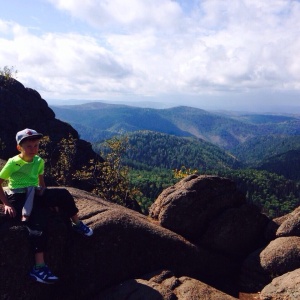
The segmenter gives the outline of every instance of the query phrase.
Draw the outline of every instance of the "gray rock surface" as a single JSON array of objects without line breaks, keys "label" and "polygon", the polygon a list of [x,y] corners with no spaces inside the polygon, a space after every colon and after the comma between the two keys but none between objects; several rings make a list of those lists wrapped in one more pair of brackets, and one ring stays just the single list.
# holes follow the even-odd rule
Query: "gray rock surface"
[{"label": "gray rock surface", "polygon": [[206,230],[209,223],[216,217],[227,209],[231,208],[238,207],[245,203],[245,197],[238,191],[234,182],[228,179],[215,176],[204,176],[190,175],[174,185],[164,190],[149,209],[149,216],[158,221],[160,225],[173,231],[178,233],[191,241],[197,242]]},{"label": "gray rock surface", "polygon": [[252,252],[266,244],[266,241],[264,237],[264,231],[269,221],[269,219],[264,215],[260,213],[258,207],[246,204],[240,207],[228,209],[211,221],[206,231],[203,235],[201,239],[200,245],[208,249],[237,258],[240,257],[244,258]]},{"label": "gray rock surface", "polygon": [[295,300],[300,299],[300,268],[295,270],[287,273],[272,280],[272,282],[265,287],[261,292],[260,299],[265,300]]},{"label": "gray rock surface", "polygon": [[180,275],[196,277],[207,269],[208,265],[205,256],[205,252],[175,233],[156,225],[145,216],[126,208],[103,200],[87,192],[72,188],[68,188],[75,199],[80,212],[80,218],[94,229],[94,235],[89,238],[80,236],[65,225],[55,213],[50,219],[50,229],[49,249],[46,256],[47,262],[54,273],[60,277],[60,282],[54,286],[50,286],[33,282],[28,278],[27,274],[33,263],[33,257],[28,242],[26,229],[19,225],[8,222],[1,212],[0,216],[0,276],[1,280],[0,291],[1,299],[88,299],[106,287],[159,269],[169,269]]},{"label": "gray rock surface", "polygon": [[104,291],[97,295],[94,300],[128,300],[126,299],[135,300],[141,300],[139,299],[148,300],[199,300],[197,299],[206,300],[232,300],[237,299],[198,280],[186,276],[176,277],[171,271],[162,271],[145,275],[138,279],[133,279]]},{"label": "gray rock surface", "polygon": [[271,282],[275,278],[284,274],[295,270],[300,267],[300,237],[293,236],[289,237],[281,237],[272,241],[264,248],[258,250],[249,255],[243,263],[241,275],[241,284],[243,289],[250,291],[259,291]]},{"label": "gray rock surface", "polygon": [[290,214],[289,216],[279,227],[276,232],[276,237],[293,236],[300,236],[300,211],[296,212],[298,213]]},{"label": "gray rock surface", "polygon": [[300,237],[293,236],[289,237],[282,237],[278,238],[273,241],[271,241],[269,245],[260,253],[260,260],[262,268],[267,272],[271,274],[281,275],[290,271],[292,271],[300,267]]}]

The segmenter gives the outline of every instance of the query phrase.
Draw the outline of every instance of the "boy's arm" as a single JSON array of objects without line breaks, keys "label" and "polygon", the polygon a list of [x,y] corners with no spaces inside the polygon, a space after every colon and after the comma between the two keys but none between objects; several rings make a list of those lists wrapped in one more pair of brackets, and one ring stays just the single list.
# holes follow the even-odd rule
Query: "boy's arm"
[{"label": "boy's arm", "polygon": [[39,187],[41,188],[39,192],[39,195],[42,195],[43,194],[45,189],[46,189],[46,187],[43,174],[42,174],[38,176]]},{"label": "boy's arm", "polygon": [[39,186],[43,188],[47,188],[46,187],[43,174],[39,175],[39,179],[38,177],[39,181]]},{"label": "boy's arm", "polygon": [[10,215],[8,216],[14,217],[16,216],[16,212],[14,208],[8,201],[3,189],[2,184],[4,181],[4,180],[0,178],[0,199],[1,201],[4,205],[4,213]]}]

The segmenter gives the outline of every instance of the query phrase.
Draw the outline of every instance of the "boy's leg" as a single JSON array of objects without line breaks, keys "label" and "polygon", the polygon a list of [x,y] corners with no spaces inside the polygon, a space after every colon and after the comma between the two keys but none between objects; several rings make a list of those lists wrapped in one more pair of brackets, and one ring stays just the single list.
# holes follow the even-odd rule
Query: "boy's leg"
[{"label": "boy's leg", "polygon": [[[44,251],[46,250],[47,236],[46,226],[47,224],[47,217],[45,209],[41,206],[37,199],[34,203],[32,210],[32,213],[26,225],[29,233],[29,239],[33,252],[35,256],[36,265],[32,268],[29,274],[33,278],[38,282],[47,283],[54,283],[59,279],[53,275],[44,262]],[[16,217],[18,221],[21,221],[22,211],[24,204],[26,200],[26,193],[19,193],[15,194],[7,195],[8,200],[14,207],[17,213]],[[36,266],[40,264],[40,269]]]},{"label": "boy's leg", "polygon": [[[47,218],[45,214],[45,209],[43,209],[38,201],[34,201],[31,216],[26,224],[29,234],[29,239],[34,253],[39,252],[45,251],[46,247],[47,234],[46,232]],[[15,218],[19,221],[21,221],[22,214],[22,210],[24,206],[26,199],[26,193],[18,193],[14,194],[7,195],[8,200],[14,207],[16,211],[16,216]]]},{"label": "boy's leg", "polygon": [[48,211],[41,200],[37,195],[34,200],[33,205],[32,212],[27,226],[31,243],[35,256],[35,264],[32,268],[29,274],[31,278],[38,282],[49,284],[54,283],[58,281],[58,277],[52,274],[48,267],[45,263],[44,257],[44,253],[47,249],[48,231],[47,232],[48,216]]},{"label": "boy's leg", "polygon": [[78,217],[78,213],[79,211],[76,205],[73,197],[67,189],[61,188],[53,188],[49,189],[46,189],[42,197],[48,207],[58,207],[60,214],[64,217],[66,221],[70,222],[70,218],[74,224],[72,226],[77,232],[86,236],[90,236],[93,234],[93,230],[80,221]]},{"label": "boy's leg", "polygon": [[27,187],[26,200],[23,207],[22,212],[22,221],[27,221],[31,213],[33,207],[33,203],[35,192],[35,187],[31,186],[29,187]]},{"label": "boy's leg", "polygon": [[34,253],[46,252],[47,248],[47,244],[48,234],[47,230],[48,216],[47,210],[43,205],[42,201],[36,197],[35,198],[33,202],[33,206],[32,211],[27,223],[27,228],[29,232],[29,236],[32,248]]},{"label": "boy's leg", "polygon": [[46,189],[41,197],[42,197],[44,202],[47,207],[58,207],[58,208],[60,212],[65,218],[69,219],[71,218],[79,212],[78,208],[76,206],[74,199],[70,193],[69,192],[69,191],[63,188],[53,188],[49,189]]},{"label": "boy's leg", "polygon": [[[26,194],[24,193],[17,193],[15,194],[6,194],[7,198],[9,202],[14,208],[16,212],[15,220],[20,221],[22,216],[22,209],[26,200]],[[10,218],[9,215],[8,217]]]}]

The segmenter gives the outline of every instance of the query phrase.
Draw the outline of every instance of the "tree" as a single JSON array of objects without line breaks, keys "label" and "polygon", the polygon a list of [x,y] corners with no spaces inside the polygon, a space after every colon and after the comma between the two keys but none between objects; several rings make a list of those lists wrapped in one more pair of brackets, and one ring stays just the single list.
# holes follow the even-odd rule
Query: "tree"
[{"label": "tree", "polygon": [[178,170],[178,169],[173,170],[174,177],[178,179],[181,179],[193,174],[197,174],[199,173],[197,169],[186,168],[185,166],[182,166],[181,169]]},{"label": "tree", "polygon": [[45,136],[41,141],[40,146],[41,144],[40,155],[45,159],[45,169],[44,174],[46,179],[47,179],[52,183],[54,183],[58,185],[71,186],[74,175],[72,172],[74,161],[76,154],[76,144],[77,140],[70,133],[68,138],[63,138],[60,142],[56,143],[50,140],[49,136]]},{"label": "tree", "polygon": [[102,162],[91,161],[90,165],[85,167],[81,170],[77,171],[75,175],[76,179],[81,180],[89,180],[92,186],[94,187],[92,192],[107,200],[120,204],[124,206],[131,207],[135,201],[136,198],[141,196],[141,192],[134,187],[131,186],[129,180],[129,168],[123,164],[123,158],[129,146],[128,139],[127,137],[115,137],[105,141],[103,149],[100,154],[105,160]]},{"label": "tree", "polygon": [[17,75],[18,71],[12,66],[11,67],[5,66],[4,65],[3,69],[0,69],[0,75],[3,76],[4,85],[8,85],[12,80],[12,79],[17,77]]}]

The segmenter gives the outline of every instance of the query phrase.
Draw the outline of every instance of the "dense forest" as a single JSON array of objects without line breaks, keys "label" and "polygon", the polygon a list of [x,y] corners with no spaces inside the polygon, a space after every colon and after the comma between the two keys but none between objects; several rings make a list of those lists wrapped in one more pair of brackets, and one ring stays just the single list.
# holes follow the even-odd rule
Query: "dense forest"
[{"label": "dense forest", "polygon": [[271,134],[273,135],[256,136],[248,140],[244,143],[239,144],[236,148],[231,149],[231,153],[232,153],[236,156],[242,161],[249,166],[257,165],[261,163],[265,159],[287,152],[291,150],[295,150],[300,149],[300,135],[279,135]]},{"label": "dense forest", "polygon": [[183,176],[195,172],[199,174],[213,174],[230,178],[236,182],[239,188],[244,192],[249,203],[253,203],[260,207],[262,211],[271,217],[280,216],[290,211],[300,204],[299,182],[300,178],[300,116],[296,115],[255,114],[232,112],[210,112],[200,109],[184,106],[165,109],[144,108],[95,102],[79,105],[52,107],[58,118],[70,123],[77,130],[82,138],[92,143],[96,152],[101,152],[104,156],[108,153],[104,141],[116,136],[128,138],[129,146],[122,160],[129,169],[128,175],[131,186],[141,191],[137,199],[143,211],[147,213],[149,207],[162,190],[180,180],[179,173]]},{"label": "dense forest", "polygon": [[[289,172],[299,175],[299,153],[293,152],[295,154],[289,158],[294,162],[293,166],[288,165],[289,160],[285,160],[285,164],[286,168],[279,169],[279,172],[272,171],[272,172],[254,166],[246,168],[244,164],[227,152],[214,145],[199,139],[178,137],[151,131],[139,131],[127,135],[129,143],[129,147],[123,159],[124,163],[130,167],[129,177],[131,185],[143,192],[138,201],[144,212],[147,213],[149,207],[161,192],[167,187],[177,182],[181,178],[176,178],[176,171],[180,170],[182,174],[189,174],[195,172],[199,174],[208,174],[221,176],[229,178],[236,182],[238,187],[246,196],[247,201],[260,207],[262,211],[271,217],[277,217],[289,212],[300,204],[299,182],[295,180],[291,180],[281,174],[280,171],[285,170],[293,170]],[[105,156],[106,150],[105,143],[98,143],[94,145],[96,151],[101,151]],[[255,161],[259,161],[260,151]],[[298,161],[298,169],[295,164],[296,158]],[[270,157],[268,161],[272,161]]]},{"label": "dense forest", "polygon": [[[203,171],[210,169],[234,169],[241,166],[241,163],[233,156],[216,146],[201,139],[190,137],[179,137],[162,133],[150,131],[135,131],[137,132],[127,134],[130,146],[125,157],[126,164],[136,169],[146,169],[150,167],[157,167],[169,169],[177,169],[183,166],[188,166]],[[105,151],[100,144],[94,143],[94,149],[99,152],[99,150]]]}]

